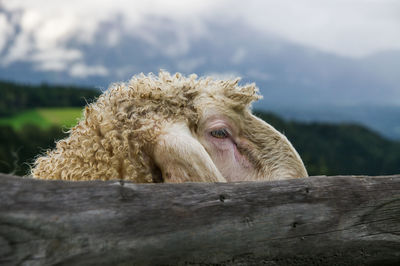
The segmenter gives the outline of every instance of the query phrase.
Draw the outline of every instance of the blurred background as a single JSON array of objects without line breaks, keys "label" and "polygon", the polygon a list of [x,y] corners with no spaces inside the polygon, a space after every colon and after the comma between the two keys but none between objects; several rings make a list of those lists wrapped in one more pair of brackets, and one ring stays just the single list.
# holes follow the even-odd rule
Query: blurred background
[{"label": "blurred background", "polygon": [[28,173],[30,164],[37,154],[54,146],[54,141],[65,136],[68,128],[74,125],[81,114],[81,108],[105,90],[112,82],[129,80],[134,74],[152,72],[157,73],[160,69],[187,74],[209,75],[219,78],[242,77],[242,83],[255,82],[264,98],[252,107],[257,114],[286,135],[300,153],[311,175],[362,174],[376,175],[400,173],[400,2],[396,0],[280,0],[248,1],[220,0],[187,1],[69,0],[0,0],[0,172],[23,175]]}]

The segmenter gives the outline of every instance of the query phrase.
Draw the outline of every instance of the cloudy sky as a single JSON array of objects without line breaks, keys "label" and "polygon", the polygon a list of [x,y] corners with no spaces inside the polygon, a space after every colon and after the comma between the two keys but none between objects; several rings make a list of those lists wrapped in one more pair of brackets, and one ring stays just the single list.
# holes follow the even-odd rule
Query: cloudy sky
[{"label": "cloudy sky", "polygon": [[[310,108],[307,115],[314,119],[323,114],[326,106],[340,106],[339,111],[348,106],[390,106],[399,111],[400,101],[400,0],[198,0],[67,0],[0,0],[0,80],[12,80],[25,83],[48,83],[82,85],[105,89],[113,82],[127,80],[137,73],[157,72],[160,68],[172,72],[193,73],[223,77],[241,76],[244,82],[256,82],[264,99],[256,103],[256,107],[280,111],[283,105],[289,107],[280,112],[287,115],[287,110],[299,107]],[[358,112],[362,119],[351,117],[351,121],[358,120],[384,132],[391,132],[399,138],[398,114],[376,116],[374,122],[369,121],[377,112]],[[343,117],[358,114],[351,109]],[[384,119],[392,123],[389,130]],[[296,109],[292,114],[299,115]],[[386,126],[378,127],[379,122]]]},{"label": "cloudy sky", "polygon": [[93,74],[106,74],[107,70],[104,66],[98,65],[87,66],[82,60],[82,51],[68,46],[71,41],[84,45],[91,45],[95,40],[94,36],[100,32],[102,23],[118,20],[122,26],[108,33],[107,40],[109,46],[116,45],[123,34],[133,34],[140,35],[150,43],[159,41],[148,31],[141,30],[143,23],[147,23],[149,17],[162,17],[176,22],[176,31],[179,41],[174,51],[171,47],[169,52],[171,56],[188,49],[188,39],[208,35],[206,23],[219,22],[240,21],[261,34],[274,35],[289,41],[341,56],[358,58],[388,50],[400,50],[400,1],[396,0],[296,0],[232,1],[226,0],[178,1],[151,0],[139,1],[117,0],[108,1],[104,0],[1,0],[0,5],[0,57],[2,66],[19,61],[35,62],[37,68],[43,70],[64,70],[68,64],[72,75]]}]

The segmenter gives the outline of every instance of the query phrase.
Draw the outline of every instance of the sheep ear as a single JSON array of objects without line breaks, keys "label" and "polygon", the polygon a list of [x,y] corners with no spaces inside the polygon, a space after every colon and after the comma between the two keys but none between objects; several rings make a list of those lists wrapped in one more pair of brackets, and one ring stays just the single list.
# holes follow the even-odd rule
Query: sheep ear
[{"label": "sheep ear", "polygon": [[211,158],[205,149],[197,139],[193,137],[187,125],[183,123],[173,123],[164,128],[165,132],[158,139],[153,150],[153,158],[156,164],[161,170],[164,182],[172,182],[176,183],[187,182],[227,182],[215,165]]},{"label": "sheep ear", "polygon": [[254,83],[249,84],[242,87],[237,86],[237,84],[240,79],[236,79],[227,86],[225,92],[226,97],[227,97],[232,100],[247,106],[248,105],[252,102],[258,100],[262,98],[262,96],[258,94],[258,89],[255,85]]}]

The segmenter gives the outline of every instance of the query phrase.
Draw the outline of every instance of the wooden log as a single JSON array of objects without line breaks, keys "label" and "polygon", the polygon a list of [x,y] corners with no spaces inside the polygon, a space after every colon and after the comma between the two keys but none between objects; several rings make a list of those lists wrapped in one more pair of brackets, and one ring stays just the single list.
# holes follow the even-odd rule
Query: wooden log
[{"label": "wooden log", "polygon": [[363,176],[312,177],[303,179],[267,182],[158,184],[134,184],[117,181],[69,182],[36,180],[5,175],[0,175],[0,265],[210,265],[400,265],[400,176],[367,177]]}]

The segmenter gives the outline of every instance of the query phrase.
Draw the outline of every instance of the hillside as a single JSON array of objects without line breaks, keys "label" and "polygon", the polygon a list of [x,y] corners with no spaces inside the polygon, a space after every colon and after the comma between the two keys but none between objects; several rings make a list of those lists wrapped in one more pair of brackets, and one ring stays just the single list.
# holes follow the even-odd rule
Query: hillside
[{"label": "hillside", "polygon": [[83,106],[99,95],[100,95],[100,91],[92,88],[69,86],[60,86],[43,84],[39,85],[29,85],[14,83],[15,82],[0,81],[0,117],[8,116],[24,110],[40,107],[79,107]]},{"label": "hillside", "polygon": [[23,111],[17,113],[13,115],[5,117],[0,117],[0,125],[6,125],[11,126],[14,130],[19,130],[28,124],[40,127],[42,129],[46,129],[55,126],[67,128],[74,126],[82,115],[82,107],[72,107],[56,108],[36,108]]},{"label": "hillside", "polygon": [[308,170],[310,175],[318,175],[322,174],[327,175],[354,175],[358,174],[375,175],[395,174],[400,172],[400,142],[388,140],[384,138],[377,133],[360,125],[352,124],[307,123],[303,123],[283,120],[277,116],[270,113],[258,113],[258,116],[272,125],[288,137],[300,154]]}]

